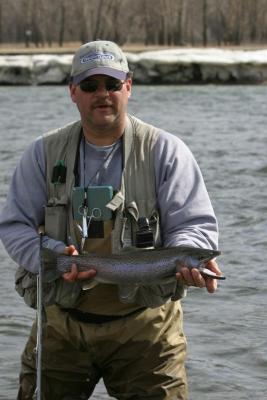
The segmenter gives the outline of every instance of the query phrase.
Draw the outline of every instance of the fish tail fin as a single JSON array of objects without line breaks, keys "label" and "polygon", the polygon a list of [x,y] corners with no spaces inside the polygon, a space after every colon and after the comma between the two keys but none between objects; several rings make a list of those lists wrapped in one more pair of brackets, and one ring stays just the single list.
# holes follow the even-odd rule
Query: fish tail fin
[{"label": "fish tail fin", "polygon": [[57,265],[57,261],[58,253],[50,249],[46,248],[42,248],[41,251],[41,260],[43,264],[46,271],[53,270],[55,270]]}]

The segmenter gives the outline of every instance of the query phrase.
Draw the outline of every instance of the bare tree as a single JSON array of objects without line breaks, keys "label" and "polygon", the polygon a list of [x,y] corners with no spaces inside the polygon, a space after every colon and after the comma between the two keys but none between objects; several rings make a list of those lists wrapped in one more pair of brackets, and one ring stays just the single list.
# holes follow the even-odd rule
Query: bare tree
[{"label": "bare tree", "polygon": [[2,41],[2,17],[3,7],[2,0],[0,0],[0,44]]},{"label": "bare tree", "polygon": [[62,47],[64,42],[65,26],[65,22],[66,10],[65,1],[63,0],[60,1],[59,16],[60,19],[59,24],[59,38],[58,42],[60,47]]},{"label": "bare tree", "polygon": [[129,43],[135,43],[173,45],[229,45],[234,44],[239,45],[251,43],[267,43],[267,0],[144,0],[35,0],[0,0],[0,42],[24,42],[26,46],[34,45],[39,46],[56,43],[62,46],[67,42],[79,41],[84,42],[94,39],[104,38],[116,41],[120,44]]},{"label": "bare tree", "polygon": [[203,31],[202,38],[203,36],[202,42],[205,47],[207,46],[207,28],[208,30],[207,23],[207,15],[208,7],[207,0],[202,0],[202,9]]},{"label": "bare tree", "polygon": [[102,35],[103,27],[101,23],[101,14],[103,15],[104,0],[99,0],[95,5],[94,9],[92,11],[92,17],[91,19],[92,25],[94,28],[92,32],[92,37],[93,39],[97,39],[101,37]]},{"label": "bare tree", "polygon": [[25,12],[24,18],[24,34],[25,46],[28,47],[30,46],[31,39],[32,35],[31,16],[31,12],[32,4],[31,0],[25,0],[23,3],[24,8]]},{"label": "bare tree", "polygon": [[177,34],[175,44],[183,45],[184,43],[184,26],[185,8],[185,0],[180,0],[179,4],[178,5],[177,24]]}]

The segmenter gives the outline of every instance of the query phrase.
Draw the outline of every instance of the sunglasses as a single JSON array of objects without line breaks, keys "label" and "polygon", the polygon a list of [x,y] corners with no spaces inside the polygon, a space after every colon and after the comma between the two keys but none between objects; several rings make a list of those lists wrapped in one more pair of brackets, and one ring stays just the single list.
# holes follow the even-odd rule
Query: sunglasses
[{"label": "sunglasses", "polygon": [[[123,85],[126,81],[122,81],[114,78],[109,78],[105,80],[104,84],[107,91],[116,92],[114,91],[119,91],[122,89]],[[100,83],[99,81],[90,79],[91,80],[85,80],[80,83],[80,87],[82,91],[91,93],[96,92],[98,88]]]}]

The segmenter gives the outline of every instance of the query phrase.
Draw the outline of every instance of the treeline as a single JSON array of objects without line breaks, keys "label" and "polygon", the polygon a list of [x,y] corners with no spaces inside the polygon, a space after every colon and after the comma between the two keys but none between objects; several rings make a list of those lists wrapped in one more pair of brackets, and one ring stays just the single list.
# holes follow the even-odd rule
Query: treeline
[{"label": "treeline", "polygon": [[147,45],[174,45],[178,46],[199,45],[203,46],[212,45],[237,45],[257,43],[267,43],[267,0],[0,0],[0,43],[24,43],[26,47],[31,45],[40,46],[51,46],[54,42],[63,47],[64,43],[78,41],[82,43],[99,38],[113,40],[122,45],[126,43],[141,43]]}]

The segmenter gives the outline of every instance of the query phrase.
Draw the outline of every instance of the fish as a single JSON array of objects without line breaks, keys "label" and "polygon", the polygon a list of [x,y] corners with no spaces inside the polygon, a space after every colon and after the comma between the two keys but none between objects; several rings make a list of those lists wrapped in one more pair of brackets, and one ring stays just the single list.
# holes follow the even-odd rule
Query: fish
[{"label": "fish", "polygon": [[76,264],[78,271],[85,271],[90,269],[94,269],[98,272],[93,279],[100,283],[106,283],[120,285],[142,285],[149,286],[157,284],[163,284],[175,279],[175,274],[185,267],[190,269],[197,268],[203,276],[205,276],[216,279],[226,279],[222,276],[216,275],[214,272],[206,268],[208,262],[221,254],[219,250],[208,249],[185,246],[177,246],[177,247],[146,249],[137,249],[129,251],[124,251],[118,254],[113,254],[104,256],[90,253],[84,253],[80,255],[67,255],[50,250],[46,248],[42,248],[41,252],[45,270],[57,270],[60,275],[70,271],[73,264]]}]

